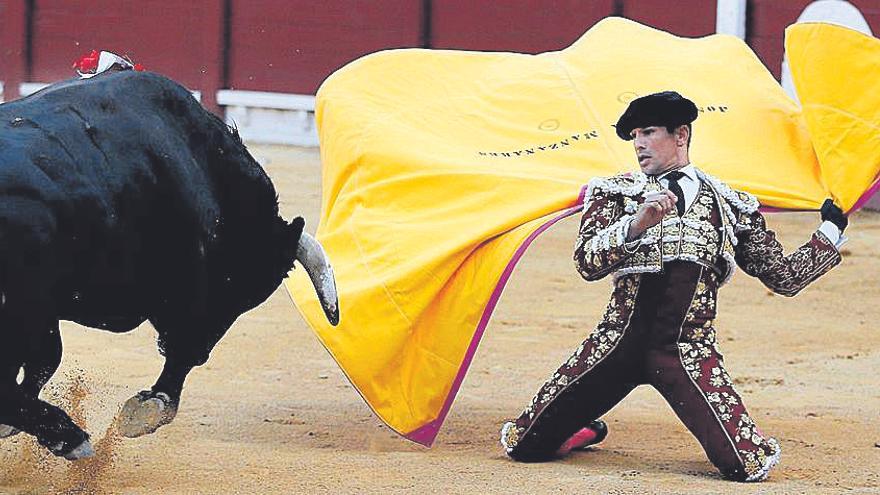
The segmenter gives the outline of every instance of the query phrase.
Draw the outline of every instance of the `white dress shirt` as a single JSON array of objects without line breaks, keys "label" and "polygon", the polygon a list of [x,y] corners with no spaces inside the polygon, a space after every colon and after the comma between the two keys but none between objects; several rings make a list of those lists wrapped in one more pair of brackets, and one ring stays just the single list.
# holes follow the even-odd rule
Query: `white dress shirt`
[{"label": "white dress shirt", "polygon": [[[684,174],[686,174],[677,181],[684,194],[685,205],[683,210],[688,210],[698,194],[700,186],[700,180],[693,165],[689,164],[676,170]],[[660,184],[667,189],[669,188],[669,181],[667,176],[671,171],[666,171],[658,177]]]},{"label": "white dress shirt", "polygon": [[[698,194],[701,182],[695,168],[691,163],[676,170],[685,174],[677,181],[684,194],[685,206],[685,212],[689,209]],[[818,229],[838,249],[848,240],[832,222],[824,221]],[[662,173],[658,178],[659,182],[664,188],[668,189],[670,181],[666,177],[672,170]],[[634,250],[640,243],[641,236],[625,244],[628,250]]]}]

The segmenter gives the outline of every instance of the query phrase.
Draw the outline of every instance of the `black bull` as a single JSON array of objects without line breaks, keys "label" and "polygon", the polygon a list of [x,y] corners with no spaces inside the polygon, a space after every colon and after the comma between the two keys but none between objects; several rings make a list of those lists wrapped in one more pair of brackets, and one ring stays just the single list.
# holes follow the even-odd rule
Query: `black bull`
[{"label": "black bull", "polygon": [[151,390],[141,392],[126,403],[122,415],[123,434],[137,437],[173,420],[187,373],[207,360],[211,350],[238,316],[262,302],[277,288],[297,258],[307,267],[331,322],[338,318],[331,272],[316,241],[303,232],[302,217],[288,224],[279,216],[277,194],[266,173],[245,149],[236,132],[201,107],[183,87],[158,75],[126,71],[60,83],[27,98],[0,105],[0,436],[25,431],[56,454],[73,459],[92,454],[87,435],[63,410],[39,399],[39,392],[58,367],[62,351],[57,321],[64,319],[114,332],[130,331],[148,319],[157,331],[165,367]]}]

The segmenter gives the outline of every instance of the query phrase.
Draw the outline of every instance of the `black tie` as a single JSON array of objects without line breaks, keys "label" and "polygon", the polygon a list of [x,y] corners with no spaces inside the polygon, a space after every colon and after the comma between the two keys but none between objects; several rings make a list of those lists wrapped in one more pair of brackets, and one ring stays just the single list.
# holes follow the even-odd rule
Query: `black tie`
[{"label": "black tie", "polygon": [[677,198],[676,207],[679,217],[683,216],[685,209],[685,201],[684,194],[681,187],[677,181],[686,175],[679,171],[672,171],[665,175],[665,177],[668,181],[668,188]]}]

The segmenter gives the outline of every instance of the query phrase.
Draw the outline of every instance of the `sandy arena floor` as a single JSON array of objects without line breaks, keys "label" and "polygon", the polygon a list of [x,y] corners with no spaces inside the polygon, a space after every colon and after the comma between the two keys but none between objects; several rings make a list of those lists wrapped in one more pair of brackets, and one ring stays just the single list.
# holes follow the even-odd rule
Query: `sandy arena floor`
[{"label": "sandy arena floor", "polygon": [[[151,436],[135,440],[118,438],[109,425],[125,399],[152,384],[162,365],[152,328],[146,325],[127,335],[114,335],[63,322],[64,360],[45,395],[61,403],[92,435],[99,456],[73,464],[50,456],[24,434],[0,442],[0,493],[198,494],[205,493],[520,493],[707,494],[880,493],[880,395],[877,373],[880,368],[880,213],[859,213],[852,218],[844,263],[795,299],[772,296],[756,281],[741,273],[721,292],[718,327],[727,364],[751,412],[764,431],[779,438],[783,449],[782,463],[765,484],[745,485],[722,481],[697,444],[654,390],[640,387],[606,417],[612,431],[600,448],[548,464],[517,464],[505,458],[497,439],[501,422],[517,414],[547,377],[598,322],[609,292],[608,282],[583,283],[569,259],[578,219],[570,218],[537,240],[513,276],[435,448],[429,450],[400,439],[375,418],[304,323],[283,288],[238,321],[215,350],[208,364],[190,374],[178,419]],[[252,153],[265,163],[280,193],[285,218],[301,213],[313,233],[319,208],[320,170],[317,151],[253,146]],[[818,224],[817,214],[774,214],[768,218],[789,250],[800,244]]]}]

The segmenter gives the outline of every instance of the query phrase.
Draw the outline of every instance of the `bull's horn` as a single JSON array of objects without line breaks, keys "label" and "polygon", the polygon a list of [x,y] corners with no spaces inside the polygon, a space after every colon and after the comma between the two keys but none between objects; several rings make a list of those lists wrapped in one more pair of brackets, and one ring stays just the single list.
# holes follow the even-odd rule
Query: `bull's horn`
[{"label": "bull's horn", "polygon": [[317,240],[306,232],[302,232],[297,249],[296,258],[304,268],[309,276],[315,288],[317,295],[328,320],[335,327],[339,321],[339,306],[334,274],[323,248]]}]

